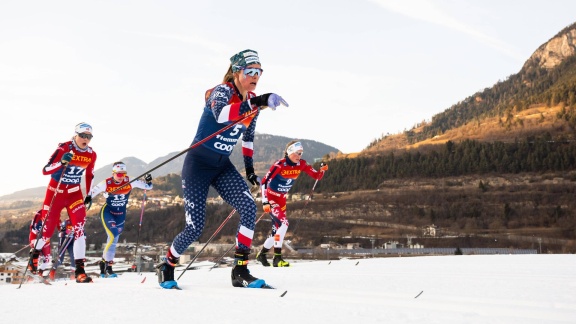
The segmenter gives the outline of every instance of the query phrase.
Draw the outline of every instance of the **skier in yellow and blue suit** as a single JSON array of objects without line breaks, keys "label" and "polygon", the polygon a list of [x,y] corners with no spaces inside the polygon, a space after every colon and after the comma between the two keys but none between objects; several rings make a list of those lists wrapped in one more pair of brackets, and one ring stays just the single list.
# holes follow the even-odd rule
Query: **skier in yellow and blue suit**
[{"label": "skier in yellow and blue suit", "polygon": [[138,179],[131,183],[127,174],[126,165],[122,162],[114,162],[112,169],[112,176],[93,187],[88,196],[94,197],[102,192],[107,201],[100,210],[100,217],[108,238],[103,252],[102,259],[99,263],[102,278],[113,278],[118,276],[112,270],[113,261],[116,250],[116,245],[125,225],[126,211],[129,196],[133,188],[148,190],[153,189],[152,180],[152,176],[149,174],[145,175],[144,181]]}]

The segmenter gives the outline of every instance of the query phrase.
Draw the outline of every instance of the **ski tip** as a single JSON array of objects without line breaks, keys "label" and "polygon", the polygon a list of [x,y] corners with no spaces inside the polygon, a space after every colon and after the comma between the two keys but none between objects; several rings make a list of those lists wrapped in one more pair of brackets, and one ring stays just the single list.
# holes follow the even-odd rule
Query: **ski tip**
[{"label": "ski tip", "polygon": [[287,290],[283,292],[280,296],[280,297],[284,297],[287,293]]},{"label": "ski tip", "polygon": [[145,276],[141,282],[142,283],[144,283],[146,281],[146,277]]},{"label": "ski tip", "polygon": [[259,288],[266,289],[276,289],[276,288],[266,283],[265,283]]}]

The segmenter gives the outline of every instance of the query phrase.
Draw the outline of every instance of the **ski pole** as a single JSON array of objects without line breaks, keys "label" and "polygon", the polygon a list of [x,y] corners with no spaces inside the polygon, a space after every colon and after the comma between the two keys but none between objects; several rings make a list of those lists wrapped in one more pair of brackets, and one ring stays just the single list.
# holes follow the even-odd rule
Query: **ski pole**
[{"label": "ski pole", "polygon": [[[304,205],[301,211],[304,211],[308,203],[312,198],[312,195],[317,184],[319,180],[317,178],[309,194],[309,196]],[[299,220],[294,227],[294,231],[293,229],[291,233],[293,237],[296,230],[300,222]],[[321,165],[324,165],[324,163],[321,163]]]},{"label": "ski pole", "polygon": [[[59,263],[61,249],[63,244],[68,238],[69,237],[65,237],[63,241],[59,238],[57,249],[55,257],[52,261],[52,264],[51,271],[54,270],[54,271],[56,270]],[[61,230],[61,228],[59,231],[60,234]],[[59,236],[60,238],[60,235]]]},{"label": "ski pole", "polygon": [[[58,182],[54,190],[54,194],[52,198],[46,214],[46,219],[49,215],[54,201],[58,193],[60,184],[61,184],[63,177],[64,174],[67,168],[67,164],[65,164],[61,174]],[[23,281],[26,276],[27,270],[28,270],[28,266],[32,260],[33,254],[34,253],[31,253],[27,264],[26,265],[22,280],[20,280],[20,283],[17,289],[20,289]],[[41,217],[40,221],[41,229],[38,234],[42,237],[44,230],[44,225],[45,221]],[[38,243],[39,239],[37,234],[36,240],[34,246],[34,250],[36,250]]]},{"label": "ski pole", "polygon": [[204,245],[201,250],[197,253],[182,272],[177,279],[179,280],[180,278],[187,270],[202,252],[213,239],[220,231],[223,227],[234,214],[237,211],[234,208],[231,212],[222,223],[214,233],[208,240]]},{"label": "ski pole", "polygon": [[[214,267],[211,267],[209,271],[210,271],[226,256],[236,245],[237,244],[233,243],[230,248],[215,261],[215,263]],[[266,213],[265,211],[256,221],[255,224],[257,224],[260,220]]]},{"label": "ski pole", "polygon": [[56,260],[53,260],[52,270],[53,268],[55,271],[60,263],[60,260],[64,254],[70,244],[73,240],[74,239],[72,235],[68,235],[70,236],[66,236],[62,244],[59,244],[57,257]]},{"label": "ski pole", "polygon": [[70,243],[73,241],[73,236],[69,235],[70,236],[67,236],[64,242],[66,243],[64,245],[63,243],[61,247],[59,250],[58,256],[58,260],[63,256]]},{"label": "ski pole", "polygon": [[69,245],[73,240],[73,231],[71,234],[66,236],[62,242],[59,241],[57,252],[57,254],[55,260],[52,260],[52,266],[50,272],[50,276],[51,280],[55,280],[53,278],[55,275],[58,265],[61,263],[60,260],[64,254],[67,249]]},{"label": "ski pole", "polygon": [[141,208],[141,212],[138,230],[137,238],[137,242],[134,255],[134,266],[136,266],[136,262],[137,254],[139,243],[139,239],[141,228],[144,210],[145,206],[146,196],[146,189],[145,189],[143,194],[143,198]]},{"label": "ski pole", "polygon": [[[202,248],[193,258],[177,279],[179,280],[180,278],[187,270],[198,257],[207,246],[219,232],[228,221],[234,214],[237,211],[234,208],[231,212],[216,231],[214,233],[204,245]],[[259,190],[259,185],[255,185],[250,189],[251,193],[252,193]],[[258,196],[258,192],[257,191],[256,197]]]},{"label": "ski pole", "polygon": [[18,250],[12,253],[15,255],[20,252],[29,247],[29,244],[26,244],[25,246]]},{"label": "ski pole", "polygon": [[160,164],[133,179],[126,184],[122,186],[117,188],[108,194],[113,194],[113,193],[130,184],[136,180],[157,169],[171,161],[177,158],[190,150],[195,148],[201,145],[212,138],[225,131],[232,128],[239,123],[250,117],[260,110],[255,110],[249,113],[248,113],[243,117],[237,120],[197,142]]}]

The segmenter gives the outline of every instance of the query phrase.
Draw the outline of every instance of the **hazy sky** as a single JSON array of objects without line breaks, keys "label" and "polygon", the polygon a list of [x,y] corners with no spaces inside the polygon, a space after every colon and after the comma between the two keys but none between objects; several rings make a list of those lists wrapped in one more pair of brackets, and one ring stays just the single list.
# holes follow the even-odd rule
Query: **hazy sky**
[{"label": "hazy sky", "polygon": [[531,54],[563,28],[576,21],[576,0],[524,0],[428,1],[346,0],[242,1],[139,1],[0,1],[0,135],[2,148],[0,195],[48,184],[48,178],[40,173],[57,144],[71,138],[75,124],[84,121],[94,126],[94,138],[91,143],[98,155],[97,168],[130,155],[149,162],[158,157],[188,148],[194,136],[204,100],[204,92],[221,82],[232,55],[247,48],[257,50],[265,71],[256,90],[258,94],[275,91],[289,101],[290,107],[261,113],[257,132],[324,142],[346,153],[359,152],[376,138],[408,129],[473,94],[519,71]]}]

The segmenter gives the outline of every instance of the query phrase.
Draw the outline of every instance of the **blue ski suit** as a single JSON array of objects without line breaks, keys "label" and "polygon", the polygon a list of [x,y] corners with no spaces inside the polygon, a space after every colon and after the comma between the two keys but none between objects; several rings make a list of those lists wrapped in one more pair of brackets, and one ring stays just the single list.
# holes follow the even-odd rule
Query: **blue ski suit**
[{"label": "blue ski suit", "polygon": [[[253,168],[253,143],[257,118],[260,113],[258,109],[251,107],[249,101],[242,101],[236,88],[232,83],[223,83],[206,92],[206,103],[199,124],[197,132],[192,144],[200,142],[229,125],[243,118],[241,122],[209,139],[189,151],[186,155],[182,171],[182,184],[184,200],[186,224],[184,230],[176,236],[170,249],[171,255],[178,257],[201,235],[205,224],[207,195],[210,185],[217,191],[224,201],[234,207],[240,215],[240,222],[237,229],[236,248],[250,250],[255,227],[256,205],[245,180],[228,158],[242,135],[242,151],[246,168]],[[252,92],[247,92],[248,100],[256,95]]]}]

